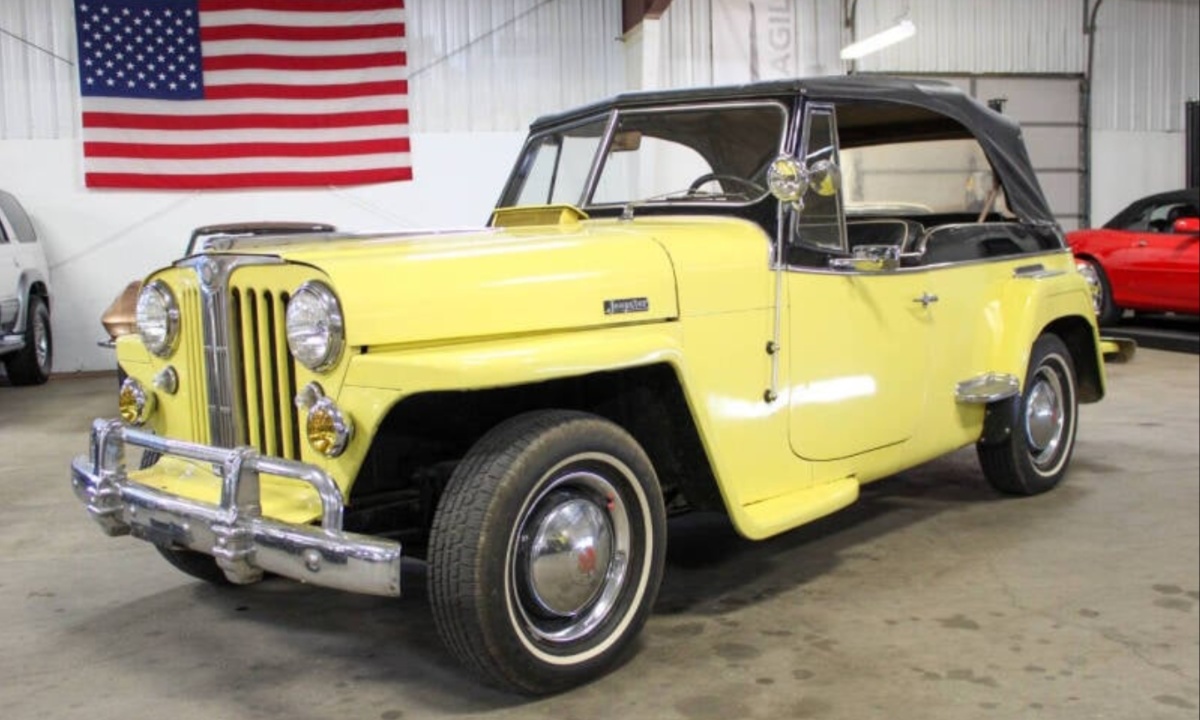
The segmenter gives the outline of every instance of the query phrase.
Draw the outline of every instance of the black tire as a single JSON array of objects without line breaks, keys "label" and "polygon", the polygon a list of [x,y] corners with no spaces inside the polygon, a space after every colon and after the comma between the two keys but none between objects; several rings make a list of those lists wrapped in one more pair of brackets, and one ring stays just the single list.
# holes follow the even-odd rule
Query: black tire
[{"label": "black tire", "polygon": [[1091,259],[1082,260],[1090,267],[1095,276],[1097,285],[1096,292],[1095,308],[1098,324],[1104,326],[1113,325],[1119,322],[1123,314],[1123,310],[1115,304],[1112,293],[1111,284],[1102,266],[1097,262]]},{"label": "black tire", "polygon": [[35,295],[29,297],[29,306],[25,332],[25,343],[22,349],[4,358],[6,372],[10,382],[15,386],[26,386],[43,384],[49,379],[53,356],[53,345],[49,310],[43,298]]},{"label": "black tire", "polygon": [[[223,586],[229,586],[233,584],[217,564],[215,558],[205,554],[182,548],[171,547],[162,545],[155,545],[156,550],[170,564],[186,574],[214,585]],[[139,469],[145,469],[151,467],[159,461],[161,457],[159,453],[151,451],[144,451],[139,463]]]},{"label": "black tire", "polygon": [[185,549],[155,545],[157,551],[172,566],[188,575],[214,585],[221,586],[229,586],[233,584],[217,564],[215,558],[206,554]]},{"label": "black tire", "polygon": [[665,557],[665,512],[656,474],[644,451],[627,432],[605,419],[576,411],[538,411],[517,416],[488,431],[470,450],[453,473],[435,514],[429,548],[430,599],[438,632],[451,652],[485,682],[509,691],[537,695],[558,692],[596,678],[619,662],[644,624],[657,595]]},{"label": "black tire", "polygon": [[1076,380],[1073,360],[1069,349],[1055,334],[1045,334],[1038,338],[1032,349],[1023,392],[1018,398],[1006,402],[1010,431],[1002,440],[989,444],[981,442],[976,447],[985,477],[994,488],[1007,494],[1032,495],[1043,493],[1057,486],[1065,475],[1074,447],[1078,413]]}]

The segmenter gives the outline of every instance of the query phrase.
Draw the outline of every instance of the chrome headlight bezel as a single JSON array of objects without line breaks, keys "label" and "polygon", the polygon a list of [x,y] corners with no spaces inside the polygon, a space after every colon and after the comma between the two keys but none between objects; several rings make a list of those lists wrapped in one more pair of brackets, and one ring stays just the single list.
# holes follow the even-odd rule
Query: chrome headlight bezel
[{"label": "chrome headlight bezel", "polygon": [[[174,294],[166,284],[160,280],[155,280],[144,285],[138,296],[135,315],[137,331],[145,347],[153,354],[159,357],[166,358],[173,354],[179,334],[180,324],[180,309]],[[149,316],[151,307],[150,303],[155,303],[154,311],[161,316],[161,332],[150,333],[152,320]],[[156,318],[152,321],[157,324],[160,320]]]},{"label": "chrome headlight bezel", "polygon": [[[294,358],[308,369],[317,372],[324,372],[335,366],[340,359],[345,345],[344,319],[337,296],[324,282],[314,280],[304,283],[289,298],[285,314],[285,326],[289,350]],[[301,312],[312,315],[312,320],[301,319]]]}]

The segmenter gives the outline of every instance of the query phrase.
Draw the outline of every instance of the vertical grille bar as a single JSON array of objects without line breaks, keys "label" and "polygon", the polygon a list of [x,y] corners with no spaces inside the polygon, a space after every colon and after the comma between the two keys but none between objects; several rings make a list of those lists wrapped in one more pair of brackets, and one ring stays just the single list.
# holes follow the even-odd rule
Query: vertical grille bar
[{"label": "vertical grille bar", "polygon": [[263,451],[262,387],[258,348],[257,293],[252,289],[246,289],[242,298],[241,327],[241,343],[243,363],[244,391],[246,399],[244,410],[248,431],[247,439],[250,445]]},{"label": "vertical grille bar", "polygon": [[299,460],[299,423],[297,409],[293,401],[297,394],[294,360],[289,353],[286,336],[286,307],[289,297],[288,293],[282,291],[274,309],[274,332],[272,336],[274,348],[275,363],[278,370],[278,387],[277,392],[281,417],[281,438],[284,457]]},{"label": "vertical grille bar", "polygon": [[187,394],[189,417],[192,427],[193,436],[197,442],[206,444],[211,442],[207,416],[205,399],[206,395],[198,391],[204,379],[203,334],[201,326],[201,306],[200,293],[197,287],[189,282],[181,286],[181,305],[182,325],[186,333],[182,343],[185,353],[181,360],[186,377],[197,388]]},{"label": "vertical grille bar", "polygon": [[266,289],[257,294],[256,314],[256,341],[255,353],[258,359],[259,375],[259,396],[261,405],[259,411],[262,433],[261,448],[267,455],[280,455],[277,383],[277,371],[272,350],[273,340],[272,293]]}]

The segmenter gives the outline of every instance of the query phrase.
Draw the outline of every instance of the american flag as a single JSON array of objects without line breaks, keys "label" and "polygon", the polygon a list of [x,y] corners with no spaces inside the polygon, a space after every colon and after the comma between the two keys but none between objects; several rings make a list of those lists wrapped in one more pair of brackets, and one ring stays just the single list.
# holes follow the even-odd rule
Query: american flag
[{"label": "american flag", "polygon": [[86,186],[95,188],[214,189],[351,185],[411,179],[406,70],[407,60],[403,0],[75,0]]}]

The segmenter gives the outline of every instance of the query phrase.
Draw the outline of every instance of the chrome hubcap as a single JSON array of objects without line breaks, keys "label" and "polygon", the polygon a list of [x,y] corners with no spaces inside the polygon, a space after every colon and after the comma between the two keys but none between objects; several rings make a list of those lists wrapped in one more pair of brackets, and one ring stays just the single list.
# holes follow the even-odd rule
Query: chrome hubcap
[{"label": "chrome hubcap", "polygon": [[628,578],[631,535],[628,511],[623,498],[609,479],[589,469],[567,472],[548,483],[527,506],[516,535],[515,561],[511,569],[516,609],[525,628],[536,639],[549,644],[571,643],[588,635],[608,617]]},{"label": "chrome hubcap", "polygon": [[568,497],[550,499],[550,508],[538,524],[533,536],[528,563],[531,595],[545,612],[567,618],[577,613],[593,599],[604,585],[604,572],[609,567],[612,551],[611,524],[603,510],[589,500]]},{"label": "chrome hubcap", "polygon": [[1042,466],[1053,460],[1062,441],[1066,422],[1063,387],[1059,376],[1049,368],[1041,367],[1035,374],[1027,402],[1024,421],[1026,436],[1029,440],[1035,464]]},{"label": "chrome hubcap", "polygon": [[45,321],[41,314],[35,314],[33,321],[33,338],[37,364],[39,368],[44,370],[47,366],[50,351],[49,344],[49,337],[45,325]]},{"label": "chrome hubcap", "polygon": [[1079,272],[1088,284],[1090,289],[1094,312],[1098,315],[1103,311],[1104,303],[1104,290],[1096,269],[1089,264],[1080,263],[1077,267]]}]

